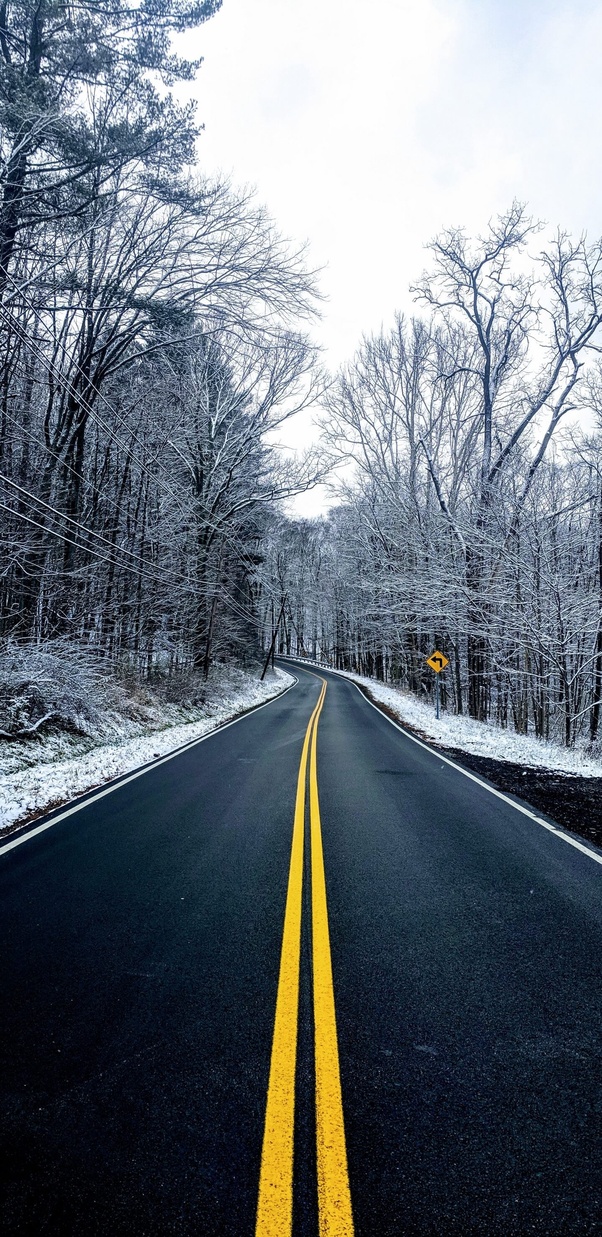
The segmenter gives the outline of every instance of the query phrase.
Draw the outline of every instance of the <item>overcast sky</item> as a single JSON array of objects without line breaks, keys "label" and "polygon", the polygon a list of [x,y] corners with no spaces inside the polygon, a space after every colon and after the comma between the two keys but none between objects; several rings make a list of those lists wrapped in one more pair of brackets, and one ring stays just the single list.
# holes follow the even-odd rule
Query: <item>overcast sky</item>
[{"label": "overcast sky", "polygon": [[444,225],[461,224],[476,230],[517,197],[528,202],[535,216],[596,238],[602,231],[600,176],[602,136],[602,4],[586,0],[405,0],[309,0],[223,0],[223,8],[196,36],[205,59],[195,89],[205,130],[200,146],[201,165],[209,171],[223,170],[238,184],[252,184],[283,232],[297,240],[309,240],[312,264],[325,267],[321,287],[328,298],[318,336],[333,367],[351,355],[362,335],[389,323],[396,309],[412,310],[408,287],[425,266],[424,244]]}]

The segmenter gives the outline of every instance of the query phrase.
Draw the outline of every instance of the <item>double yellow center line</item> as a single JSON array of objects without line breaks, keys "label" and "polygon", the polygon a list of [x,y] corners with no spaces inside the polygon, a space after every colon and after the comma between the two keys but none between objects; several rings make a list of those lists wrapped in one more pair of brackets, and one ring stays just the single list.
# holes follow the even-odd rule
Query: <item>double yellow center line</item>
[{"label": "double yellow center line", "polygon": [[316,1100],[317,1180],[320,1237],[354,1237],[343,1117],[338,1048],[317,780],[317,727],[326,692],[326,681],[322,679],[322,688],[304,738],[297,785],[293,834],[263,1142],[256,1227],[256,1237],[289,1237],[292,1230],[295,1090],[301,939],[306,786],[309,756],[309,790],[311,859],[313,1000],[314,1004]]}]

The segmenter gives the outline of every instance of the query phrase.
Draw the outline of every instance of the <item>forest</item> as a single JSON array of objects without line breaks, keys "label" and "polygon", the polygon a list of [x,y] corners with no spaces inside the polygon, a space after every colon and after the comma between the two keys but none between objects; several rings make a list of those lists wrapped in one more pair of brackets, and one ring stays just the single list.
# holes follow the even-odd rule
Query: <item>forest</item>
[{"label": "forest", "polygon": [[[135,673],[141,680],[188,671],[204,679],[219,665],[260,666],[270,648],[394,683],[427,698],[434,688],[425,659],[436,646],[451,659],[442,683],[443,708],[566,744],[599,744],[602,694],[602,245],[559,231],[552,237],[516,202],[475,237],[449,227],[430,244],[426,271],[410,291],[414,310],[363,341],[340,373],[326,373],[316,341],[322,297],[310,253],[284,239],[253,194],[203,175],[196,108],[178,101],[178,84],[193,80],[200,65],[177,54],[183,36],[212,17],[218,0],[149,0],[131,8],[124,1],[84,0],[74,9],[52,0],[18,0],[0,5],[0,639],[5,657],[42,647],[89,660],[108,674]],[[320,421],[320,439],[302,454],[279,445],[286,422],[307,409]],[[326,479],[331,489],[331,511],[311,521],[293,517],[289,500]]]},{"label": "forest", "polygon": [[294,620],[285,635],[285,646],[325,656],[335,666],[394,682],[423,696],[433,694],[433,676],[425,660],[438,647],[451,659],[442,684],[444,706],[459,714],[567,744],[598,741],[602,687],[602,394],[599,329],[602,306],[602,246],[558,232],[552,244],[532,256],[540,229],[516,203],[475,241],[456,228],[442,233],[430,247],[431,266],[413,291],[424,312],[408,321],[399,316],[389,331],[364,340],[352,361],[327,389],[322,420],[324,443],[338,475],[339,506],[314,526],[281,529],[272,570],[290,601]]}]

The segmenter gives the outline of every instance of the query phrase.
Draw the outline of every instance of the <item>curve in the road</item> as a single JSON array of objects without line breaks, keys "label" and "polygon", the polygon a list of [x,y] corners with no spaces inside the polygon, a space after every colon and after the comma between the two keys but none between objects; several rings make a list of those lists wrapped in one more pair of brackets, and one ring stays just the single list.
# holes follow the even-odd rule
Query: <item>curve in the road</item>
[{"label": "curve in the road", "polygon": [[[524,810],[396,727],[346,680],[320,670],[329,687],[309,747],[310,808],[303,868],[295,1086],[292,1237],[315,1237],[320,1230],[316,1133],[316,973],[311,900],[319,864],[312,852],[311,763],[317,761],[322,846],[348,1168],[356,1237],[414,1234],[447,1237],[598,1234],[602,1212],[601,1086],[602,907],[599,864],[558,831],[537,828]],[[244,1237],[254,1232],[300,761],[321,686],[299,666],[296,688],[239,723],[77,807],[21,845],[5,850],[0,865],[0,963],[4,1008],[0,1023],[2,1232],[99,1237]]]}]

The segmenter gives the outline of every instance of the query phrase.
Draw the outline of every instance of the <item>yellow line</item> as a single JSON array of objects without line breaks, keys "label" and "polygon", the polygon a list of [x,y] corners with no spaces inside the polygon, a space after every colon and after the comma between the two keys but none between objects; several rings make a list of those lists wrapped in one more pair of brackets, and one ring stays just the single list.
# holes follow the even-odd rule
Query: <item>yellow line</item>
[{"label": "yellow line", "polygon": [[298,777],[291,856],[283,936],[261,1164],[256,1229],[256,1237],[289,1237],[292,1229],[293,1164],[295,1088],[302,902],[303,856],[306,776],[308,751],[312,729],[321,709],[327,684],[322,679],[323,685],[318,702],[311,716],[304,739]]},{"label": "yellow line", "polygon": [[349,1183],[343,1113],[326,892],[317,779],[317,719],[311,739],[310,775],[313,971],[315,1042],[317,1165],[318,1179],[319,1229],[320,1237],[352,1237],[354,1232]]}]

